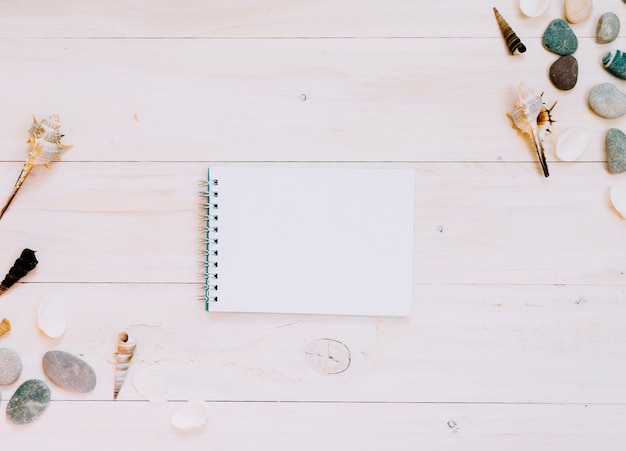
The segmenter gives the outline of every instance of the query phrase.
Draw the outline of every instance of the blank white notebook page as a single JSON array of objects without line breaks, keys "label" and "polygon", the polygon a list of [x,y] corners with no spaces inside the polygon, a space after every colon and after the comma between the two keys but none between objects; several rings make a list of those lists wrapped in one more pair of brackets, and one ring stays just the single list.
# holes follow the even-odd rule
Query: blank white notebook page
[{"label": "blank white notebook page", "polygon": [[212,294],[218,301],[209,303],[209,311],[392,316],[410,315],[412,304],[413,264],[414,172],[410,169],[263,168],[213,167],[209,169],[209,180],[217,180],[216,209],[218,232],[212,235],[219,240],[212,248],[218,251],[216,289]]}]

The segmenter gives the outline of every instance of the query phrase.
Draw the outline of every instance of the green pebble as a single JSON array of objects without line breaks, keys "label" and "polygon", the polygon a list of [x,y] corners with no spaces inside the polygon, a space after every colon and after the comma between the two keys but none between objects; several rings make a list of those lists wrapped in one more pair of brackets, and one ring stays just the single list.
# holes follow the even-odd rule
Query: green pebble
[{"label": "green pebble", "polygon": [[562,19],[558,18],[551,21],[544,33],[542,43],[545,49],[551,52],[562,56],[571,55],[577,50],[578,44],[578,40],[575,34],[567,22]]},{"label": "green pebble", "polygon": [[20,385],[9,401],[6,410],[7,417],[13,424],[25,424],[29,423],[42,414],[49,404],[51,396],[50,390],[46,383],[40,380],[34,379],[30,379]]}]

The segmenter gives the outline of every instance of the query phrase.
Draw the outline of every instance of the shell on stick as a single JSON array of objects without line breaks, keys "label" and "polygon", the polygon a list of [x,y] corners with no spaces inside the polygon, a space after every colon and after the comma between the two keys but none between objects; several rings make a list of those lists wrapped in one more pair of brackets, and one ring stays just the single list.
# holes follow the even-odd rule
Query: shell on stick
[{"label": "shell on stick", "polygon": [[60,131],[60,126],[59,117],[56,113],[39,122],[33,115],[33,124],[29,130],[29,138],[26,143],[30,145],[29,154],[11,193],[0,212],[0,219],[1,219],[24,182],[35,166],[40,165],[45,165],[49,168],[49,163],[60,160],[62,153],[72,147],[71,145],[63,145],[60,141],[63,136]]},{"label": "shell on stick", "polygon": [[116,399],[123,384],[125,379],[133,356],[136,348],[136,340],[126,332],[119,333],[118,342],[118,350],[116,360],[114,390],[113,398]]},{"label": "shell on stick", "polygon": [[541,96],[536,94],[522,82],[519,86],[513,111],[508,113],[517,128],[531,137],[539,158],[545,178],[549,176],[549,172],[542,141],[540,136],[537,119],[542,109],[543,102]]}]

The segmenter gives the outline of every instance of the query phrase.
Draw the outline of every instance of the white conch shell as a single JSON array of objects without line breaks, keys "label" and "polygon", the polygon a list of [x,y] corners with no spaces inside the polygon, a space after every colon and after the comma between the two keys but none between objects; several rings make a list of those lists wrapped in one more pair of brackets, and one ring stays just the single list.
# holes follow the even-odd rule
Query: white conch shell
[{"label": "white conch shell", "polygon": [[523,83],[520,83],[516,97],[514,109],[509,114],[514,124],[517,128],[531,137],[539,158],[545,177],[549,177],[549,173],[543,145],[538,130],[537,119],[542,107],[542,100],[540,95],[536,95],[533,90],[529,88]]},{"label": "white conch shell", "polygon": [[66,308],[64,303],[55,299],[46,299],[39,304],[38,311],[38,326],[41,331],[51,338],[57,338],[63,335],[67,327]]},{"label": "white conch shell", "polygon": [[148,371],[134,371],[132,378],[132,382],[135,389],[148,400],[157,404],[163,404],[167,402],[168,388],[168,383],[165,377],[156,373]]},{"label": "white conch shell", "polygon": [[0,336],[2,336],[8,332],[9,332],[11,328],[11,324],[9,320],[5,318],[0,322]]},{"label": "white conch shell", "polygon": [[26,141],[31,147],[26,161],[10,195],[5,204],[0,212],[0,219],[6,211],[22,185],[32,170],[37,165],[45,165],[49,168],[49,163],[61,159],[61,154],[66,150],[72,147],[71,145],[62,145],[60,141],[63,136],[60,131],[60,126],[59,117],[56,113],[39,122],[33,115],[33,124],[29,130],[30,138]]},{"label": "white conch shell", "polygon": [[615,208],[622,218],[626,219],[626,186],[624,185],[612,187],[610,191],[610,199],[613,206]]},{"label": "white conch shell", "polygon": [[178,429],[188,430],[202,427],[206,422],[209,416],[209,412],[205,402],[202,400],[193,400],[185,403],[176,409],[171,418],[171,424]]},{"label": "white conch shell", "polygon": [[118,349],[116,361],[114,389],[114,399],[116,399],[123,384],[132,358],[136,348],[136,340],[126,332],[122,332],[119,336],[118,341]]}]

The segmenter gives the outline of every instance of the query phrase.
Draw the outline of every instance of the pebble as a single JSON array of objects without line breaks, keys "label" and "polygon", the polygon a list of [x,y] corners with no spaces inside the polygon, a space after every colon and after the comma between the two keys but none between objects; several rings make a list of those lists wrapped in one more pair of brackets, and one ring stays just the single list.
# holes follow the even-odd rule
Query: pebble
[{"label": "pebble", "polygon": [[622,173],[626,171],[626,134],[617,128],[610,128],[606,134],[606,143],[607,161],[608,169],[611,173],[616,174]]},{"label": "pebble", "polygon": [[556,154],[559,159],[563,161],[573,161],[579,158],[587,147],[590,141],[591,137],[590,133],[585,129],[577,127],[572,127],[560,135],[557,140],[555,147]]},{"label": "pebble", "polygon": [[564,9],[565,17],[567,21],[573,24],[577,24],[583,22],[591,16],[593,9],[593,0],[564,0]]},{"label": "pebble", "polygon": [[596,42],[600,44],[606,44],[614,41],[618,37],[620,29],[620,21],[618,16],[612,12],[606,12],[600,16],[596,29]]},{"label": "pebble", "polygon": [[46,383],[37,379],[31,379],[24,382],[16,391],[10,399],[7,406],[6,411],[7,418],[14,424],[26,424],[31,422],[44,412],[50,402],[50,390]]},{"label": "pebble", "polygon": [[617,77],[622,79],[626,79],[626,54],[619,50],[614,50],[616,51],[609,52],[604,55],[602,59],[602,62],[606,70],[613,75]]},{"label": "pebble", "polygon": [[16,351],[8,348],[0,348],[0,385],[10,385],[18,379],[22,371],[22,363],[20,358]]},{"label": "pebble", "polygon": [[600,116],[605,118],[612,119],[620,117],[626,113],[626,95],[611,83],[603,83],[593,87],[590,91],[588,97],[588,102],[591,109]]},{"label": "pebble", "polygon": [[578,77],[578,62],[573,55],[567,55],[559,58],[552,64],[549,70],[549,77],[555,87],[561,90],[570,90],[576,85]]},{"label": "pebble", "polygon": [[45,374],[56,384],[65,389],[77,392],[84,393],[91,391],[96,387],[96,376],[92,367],[83,360],[67,352],[56,350],[45,352],[42,360],[42,364]]},{"label": "pebble", "polygon": [[569,25],[564,19],[557,18],[552,20],[544,32],[542,40],[542,43],[545,49],[553,53],[563,56],[572,54],[578,49],[578,40],[575,34]]}]

